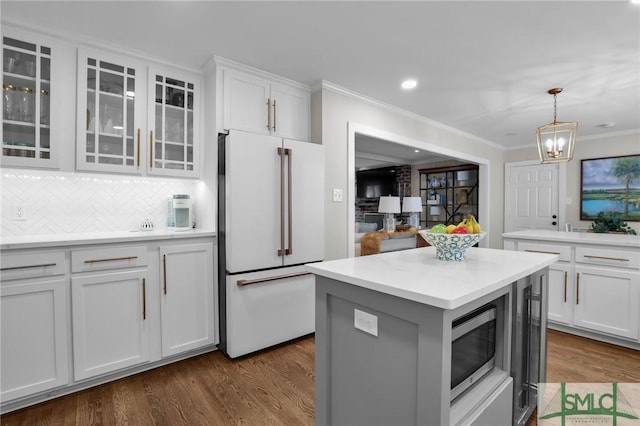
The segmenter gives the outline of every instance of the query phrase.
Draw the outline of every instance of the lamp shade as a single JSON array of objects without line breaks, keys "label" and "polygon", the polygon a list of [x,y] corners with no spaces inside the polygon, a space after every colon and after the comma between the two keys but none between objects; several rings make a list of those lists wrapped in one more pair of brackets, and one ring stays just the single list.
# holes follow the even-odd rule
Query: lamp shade
[{"label": "lamp shade", "polygon": [[469,171],[464,170],[466,171],[461,171],[457,172],[457,180],[460,181],[465,181],[469,180]]},{"label": "lamp shade", "polygon": [[379,205],[378,212],[381,213],[401,213],[400,204],[400,198],[392,196],[381,196],[379,201]]},{"label": "lamp shade", "polygon": [[402,212],[422,212],[422,202],[421,197],[404,197],[402,204]]}]

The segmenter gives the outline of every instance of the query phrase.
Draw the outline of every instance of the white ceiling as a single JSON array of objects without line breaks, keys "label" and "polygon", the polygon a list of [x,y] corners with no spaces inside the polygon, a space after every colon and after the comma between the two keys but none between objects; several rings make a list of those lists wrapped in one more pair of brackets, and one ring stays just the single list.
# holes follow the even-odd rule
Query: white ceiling
[{"label": "white ceiling", "polygon": [[[623,0],[595,1],[463,1],[247,2],[179,1],[175,2],[21,1],[1,1],[3,22],[23,22],[83,41],[102,40],[189,67],[200,68],[214,54],[315,86],[324,80],[447,125],[506,148],[535,144],[535,128],[553,120],[553,97],[545,92],[551,87],[564,87],[558,98],[558,121],[579,121],[578,138],[640,129],[640,7]],[[418,79],[418,87],[410,92],[399,89],[400,82],[409,77]],[[615,121],[615,127],[605,129],[597,125]]]}]

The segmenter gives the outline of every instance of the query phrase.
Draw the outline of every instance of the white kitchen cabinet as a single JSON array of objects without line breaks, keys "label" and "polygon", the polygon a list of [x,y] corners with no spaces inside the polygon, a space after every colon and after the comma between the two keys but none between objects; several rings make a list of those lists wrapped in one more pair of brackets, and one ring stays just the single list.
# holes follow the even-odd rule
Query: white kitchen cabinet
[{"label": "white kitchen cabinet", "polygon": [[1,365],[0,372],[0,398],[4,403],[39,392],[43,392],[69,383],[68,358],[67,308],[66,277],[64,273],[65,257],[63,252],[3,255],[1,272],[0,303],[1,323],[0,346]]},{"label": "white kitchen cabinet", "polygon": [[573,315],[573,274],[571,265],[557,262],[549,267],[548,304],[548,320],[558,323],[570,325],[572,323]]},{"label": "white kitchen cabinet", "polygon": [[181,72],[152,67],[131,57],[110,55],[103,52],[78,49],[78,83],[77,98],[78,118],[77,122],[76,167],[80,170],[187,177],[199,177],[199,151],[200,77]]},{"label": "white kitchen cabinet", "polygon": [[148,173],[169,176],[198,177],[199,171],[199,141],[200,89],[200,77],[170,70],[155,68],[149,68],[148,89],[150,101],[148,105],[149,151]]},{"label": "white kitchen cabinet", "polygon": [[576,277],[574,301],[574,326],[637,340],[639,336],[640,286],[640,273],[599,267],[575,266]]},{"label": "white kitchen cabinet", "polygon": [[305,141],[310,140],[310,90],[308,86],[267,73],[247,67],[237,68],[238,64],[233,64],[217,57],[218,71],[222,76],[222,86],[218,89],[222,91],[222,110],[223,129],[231,129],[244,130],[257,133]]},{"label": "white kitchen cabinet", "polygon": [[[75,380],[81,380],[150,361],[149,346],[149,327],[147,315],[147,288],[146,247],[139,247],[118,247],[99,249],[76,250],[71,253],[72,274],[71,283],[74,374]],[[93,271],[87,271],[95,267]]]},{"label": "white kitchen cabinet", "polygon": [[216,326],[214,299],[214,256],[213,243],[183,245],[160,247],[162,287],[161,292],[161,319],[162,341],[162,356],[165,357],[215,343],[215,324]]},{"label": "white kitchen cabinet", "polygon": [[536,252],[553,253],[559,255],[559,260],[549,267],[549,304],[548,315],[549,325],[560,330],[638,348],[640,339],[640,251],[636,236],[560,232],[556,231],[521,231],[505,234],[505,249]]},{"label": "white kitchen cabinet", "polygon": [[2,127],[3,143],[1,161],[2,166],[21,166],[28,167],[57,168],[59,164],[59,140],[56,136],[61,123],[59,111],[49,106],[56,104],[62,92],[60,83],[59,52],[55,42],[24,31],[3,27],[2,35],[3,49],[3,114]]}]

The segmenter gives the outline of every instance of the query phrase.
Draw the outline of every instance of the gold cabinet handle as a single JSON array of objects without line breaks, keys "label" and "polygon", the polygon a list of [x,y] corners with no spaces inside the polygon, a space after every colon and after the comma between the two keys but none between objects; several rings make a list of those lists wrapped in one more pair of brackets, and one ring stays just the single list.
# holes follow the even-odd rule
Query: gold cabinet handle
[{"label": "gold cabinet handle", "polygon": [[15,270],[26,269],[35,268],[46,267],[55,266],[58,264],[54,263],[48,263],[44,264],[26,265],[21,266],[7,267],[0,268],[0,271],[6,271]]},{"label": "gold cabinet handle", "polygon": [[150,131],[150,163],[149,165],[150,169],[153,168],[153,154],[154,144],[153,131]]},{"label": "gold cabinet handle", "polygon": [[93,259],[85,260],[84,263],[87,264],[116,261],[129,260],[136,259],[139,257],[135,256],[129,256],[125,257],[108,258],[100,259]]},{"label": "gold cabinet handle", "polygon": [[609,257],[605,256],[589,255],[585,255],[582,257],[593,259],[613,260],[618,261],[624,261],[628,262],[629,260],[630,259],[623,258]]},{"label": "gold cabinet handle", "polygon": [[146,320],[146,280],[144,277],[142,282],[143,304],[143,320]]},{"label": "gold cabinet handle", "polygon": [[163,257],[163,291],[166,296],[167,293],[167,265],[166,254],[164,254]]},{"label": "gold cabinet handle", "polygon": [[271,101],[269,97],[266,104],[267,106],[268,117],[267,115],[267,123],[266,127],[269,131],[270,130],[271,120]]},{"label": "gold cabinet handle", "polygon": [[300,273],[295,273],[283,275],[273,276],[262,278],[255,279],[251,280],[237,280],[237,285],[241,287],[243,286],[273,281],[290,278],[293,278],[301,276],[310,275],[312,274],[309,272],[302,272]]},{"label": "gold cabinet handle", "polygon": [[552,254],[559,255],[562,253],[558,252],[548,251],[534,250],[526,249],[523,251],[528,252],[535,253]]},{"label": "gold cabinet handle", "polygon": [[140,165],[140,161],[141,138],[141,130],[139,127],[137,130],[137,166],[139,169]]},{"label": "gold cabinet handle", "polygon": [[568,273],[566,270],[564,273],[564,303],[568,302],[567,301],[567,279]]},{"label": "gold cabinet handle", "polygon": [[276,115],[277,109],[276,105],[276,101],[274,98],[273,103],[273,131],[276,132],[276,124],[277,120]]},{"label": "gold cabinet handle", "polygon": [[580,282],[580,276],[578,272],[576,275],[576,305],[580,304],[579,303]]}]

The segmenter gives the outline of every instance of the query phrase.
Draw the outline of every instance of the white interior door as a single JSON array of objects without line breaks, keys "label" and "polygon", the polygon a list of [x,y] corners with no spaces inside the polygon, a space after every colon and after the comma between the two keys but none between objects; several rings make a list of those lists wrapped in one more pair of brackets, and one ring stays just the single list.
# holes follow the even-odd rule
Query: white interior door
[{"label": "white interior door", "polygon": [[515,163],[506,165],[505,212],[505,232],[529,229],[537,229],[558,230],[560,222],[559,201],[559,164],[522,164]]}]

